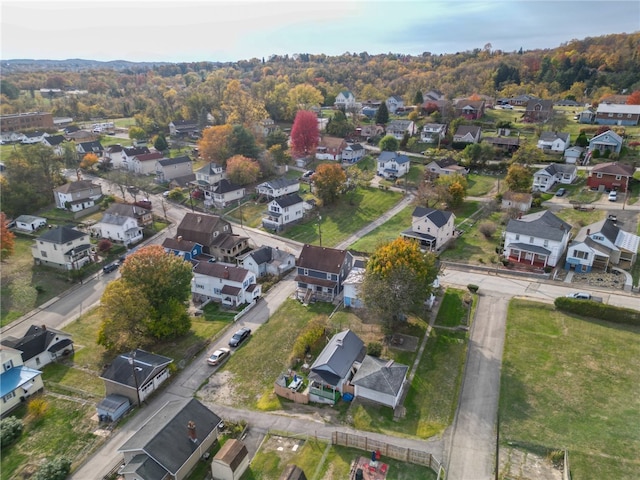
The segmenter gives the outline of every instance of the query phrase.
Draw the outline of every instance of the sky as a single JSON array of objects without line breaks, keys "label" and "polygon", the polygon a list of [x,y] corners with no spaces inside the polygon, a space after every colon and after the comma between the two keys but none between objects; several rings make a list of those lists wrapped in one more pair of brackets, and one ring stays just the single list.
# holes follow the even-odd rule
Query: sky
[{"label": "sky", "polygon": [[278,1],[273,0],[195,1],[133,0],[126,2],[81,0],[63,1],[0,1],[0,59],[73,59],[183,62],[204,61],[223,62],[299,53],[338,55],[345,53],[396,53],[416,55],[426,52],[441,54],[484,48],[489,44],[492,50],[515,51],[521,49],[554,48],[570,40],[616,33],[640,32],[640,2],[636,0],[505,0],[491,1],[469,0],[313,0]]}]

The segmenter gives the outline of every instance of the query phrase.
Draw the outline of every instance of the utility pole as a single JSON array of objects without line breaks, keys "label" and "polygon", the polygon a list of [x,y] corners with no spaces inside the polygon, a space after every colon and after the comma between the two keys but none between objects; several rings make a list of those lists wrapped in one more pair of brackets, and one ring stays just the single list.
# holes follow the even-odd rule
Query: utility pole
[{"label": "utility pole", "polygon": [[319,246],[322,247],[322,240],[321,223],[322,217],[318,213],[318,223],[319,241]]},{"label": "utility pole", "polygon": [[137,402],[137,406],[139,407],[141,403],[140,399],[139,390],[138,379],[137,379],[135,363],[135,358],[136,352],[134,351],[136,350],[132,351],[128,359],[129,363],[132,367],[132,371],[134,382],[136,392]]}]

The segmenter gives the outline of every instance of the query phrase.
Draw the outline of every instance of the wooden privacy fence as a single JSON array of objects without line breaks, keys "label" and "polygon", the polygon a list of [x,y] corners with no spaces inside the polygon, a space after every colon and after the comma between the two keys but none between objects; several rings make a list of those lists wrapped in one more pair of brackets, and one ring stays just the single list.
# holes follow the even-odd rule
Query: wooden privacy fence
[{"label": "wooden privacy fence", "polygon": [[426,452],[405,447],[398,446],[364,436],[336,431],[332,433],[332,444],[357,448],[366,451],[380,451],[382,455],[401,461],[429,467],[438,475],[444,467],[432,454]]}]

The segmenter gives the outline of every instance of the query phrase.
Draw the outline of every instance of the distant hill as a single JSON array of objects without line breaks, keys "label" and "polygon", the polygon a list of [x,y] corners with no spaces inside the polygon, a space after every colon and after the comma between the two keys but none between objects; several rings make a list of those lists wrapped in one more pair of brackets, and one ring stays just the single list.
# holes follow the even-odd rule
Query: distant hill
[{"label": "distant hill", "polygon": [[134,62],[122,60],[103,61],[80,59],[52,60],[40,59],[12,59],[8,60],[2,60],[2,69],[6,72],[43,71],[51,71],[55,70],[68,71],[93,70],[106,69],[118,70],[137,69],[142,68],[147,69],[170,64],[170,62]]}]

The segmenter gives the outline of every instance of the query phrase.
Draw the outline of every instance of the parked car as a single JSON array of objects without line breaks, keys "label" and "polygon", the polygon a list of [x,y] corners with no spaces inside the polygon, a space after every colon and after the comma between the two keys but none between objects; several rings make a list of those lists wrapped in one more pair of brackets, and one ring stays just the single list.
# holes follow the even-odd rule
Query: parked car
[{"label": "parked car", "polygon": [[502,104],[502,109],[513,110],[513,106],[509,104],[504,104],[503,106]]},{"label": "parked car", "polygon": [[564,188],[559,188],[556,193],[555,195],[558,197],[561,197],[565,195],[566,191],[566,189]]},{"label": "parked car", "polygon": [[608,198],[608,200],[611,202],[616,202],[617,200],[617,191],[613,190],[609,193]]},{"label": "parked car", "polygon": [[244,327],[236,332],[229,341],[229,346],[234,347],[238,347],[242,343],[250,336],[251,332],[249,328]]},{"label": "parked car", "polygon": [[229,357],[231,352],[228,348],[221,348],[214,351],[212,355],[208,358],[207,363],[212,366],[220,365],[223,362]]},{"label": "parked car", "polygon": [[115,262],[104,266],[103,269],[103,273],[107,274],[112,272],[119,268],[119,263],[117,262]]},{"label": "parked car", "polygon": [[602,302],[602,298],[593,296],[590,293],[586,292],[573,292],[571,293],[566,295],[566,297],[581,300],[589,300],[597,302]]}]

